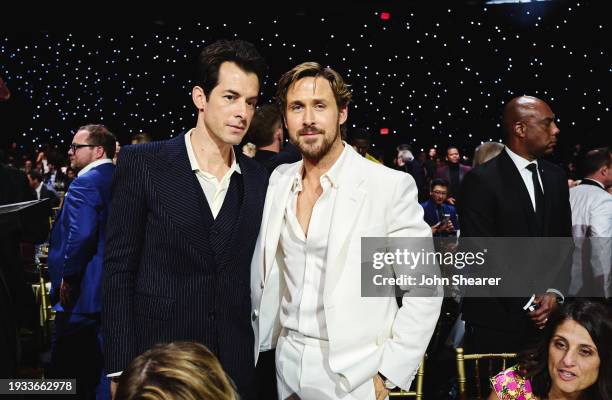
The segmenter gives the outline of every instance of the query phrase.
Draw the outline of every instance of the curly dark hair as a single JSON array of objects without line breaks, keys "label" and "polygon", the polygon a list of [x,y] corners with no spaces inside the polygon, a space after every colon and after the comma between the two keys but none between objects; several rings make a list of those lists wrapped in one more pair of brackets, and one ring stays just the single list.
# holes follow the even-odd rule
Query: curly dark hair
[{"label": "curly dark hair", "polygon": [[586,398],[596,400],[612,400],[612,339],[612,308],[600,301],[587,299],[577,299],[567,301],[551,314],[540,341],[531,349],[519,354],[519,370],[523,377],[530,380],[533,392],[537,397],[546,398],[551,388],[551,377],[548,369],[549,347],[550,342],[558,327],[565,321],[570,319],[576,322],[586,329],[596,346],[600,359],[599,372],[597,382],[587,389]]}]

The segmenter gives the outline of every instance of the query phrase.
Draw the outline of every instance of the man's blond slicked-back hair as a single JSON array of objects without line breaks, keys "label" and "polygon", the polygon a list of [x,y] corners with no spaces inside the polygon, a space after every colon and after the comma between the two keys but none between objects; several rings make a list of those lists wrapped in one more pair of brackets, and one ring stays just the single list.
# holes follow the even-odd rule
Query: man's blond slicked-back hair
[{"label": "man's blond slicked-back hair", "polygon": [[308,77],[321,77],[325,79],[329,82],[339,110],[345,108],[350,102],[352,95],[349,87],[339,73],[331,68],[322,66],[318,63],[314,62],[305,62],[296,66],[282,75],[277,85],[276,100],[279,104],[283,114],[285,114],[287,103],[287,93],[291,85],[303,78]]}]

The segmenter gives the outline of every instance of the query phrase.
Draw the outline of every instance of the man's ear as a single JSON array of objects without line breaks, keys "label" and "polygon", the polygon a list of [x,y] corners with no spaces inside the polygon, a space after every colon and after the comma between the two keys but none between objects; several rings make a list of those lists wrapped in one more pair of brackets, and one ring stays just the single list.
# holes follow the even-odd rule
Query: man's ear
[{"label": "man's ear", "polygon": [[278,141],[280,143],[282,143],[283,137],[283,129],[282,125],[275,130],[274,135],[274,139]]},{"label": "man's ear", "polygon": [[339,112],[339,125],[341,125],[345,123],[348,117],[348,106],[345,106],[341,108]]},{"label": "man's ear", "polygon": [[513,126],[513,131],[515,135],[521,138],[525,137],[526,126],[525,125],[522,121],[517,121]]},{"label": "man's ear", "polygon": [[192,90],[192,99],[195,106],[199,111],[204,111],[206,107],[207,99],[206,101],[206,96],[204,90],[199,86],[194,86]]},{"label": "man's ear", "polygon": [[108,158],[105,152],[105,151],[104,147],[100,146],[98,146],[94,148],[95,150],[96,159]]}]

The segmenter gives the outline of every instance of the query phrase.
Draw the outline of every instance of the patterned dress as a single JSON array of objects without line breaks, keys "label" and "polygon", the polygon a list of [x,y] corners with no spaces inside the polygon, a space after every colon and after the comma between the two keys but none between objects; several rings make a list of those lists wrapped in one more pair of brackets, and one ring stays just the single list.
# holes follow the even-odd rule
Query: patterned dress
[{"label": "patterned dress", "polygon": [[533,394],[530,382],[528,379],[523,378],[518,370],[518,366],[514,366],[502,372],[490,379],[492,386],[497,395],[500,400],[538,400],[538,398]]}]

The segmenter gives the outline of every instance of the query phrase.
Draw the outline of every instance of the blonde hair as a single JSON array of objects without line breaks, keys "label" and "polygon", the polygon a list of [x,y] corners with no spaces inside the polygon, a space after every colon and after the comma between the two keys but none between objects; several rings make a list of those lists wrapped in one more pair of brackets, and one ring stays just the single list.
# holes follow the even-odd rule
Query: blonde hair
[{"label": "blonde hair", "polygon": [[315,62],[305,62],[296,66],[282,75],[277,85],[276,99],[280,106],[284,115],[286,108],[287,93],[290,86],[299,80],[306,77],[322,77],[329,82],[338,107],[340,110],[348,105],[352,96],[349,87],[337,71],[327,67],[323,67],[319,64]]},{"label": "blonde hair", "polygon": [[194,342],[175,342],[166,344],[159,344],[134,359],[122,374],[116,393],[116,400],[199,400],[203,399],[212,400],[238,400],[238,396],[230,379],[225,373],[216,357],[204,345]]},{"label": "blonde hair", "polygon": [[473,167],[475,167],[486,162],[495,157],[506,147],[502,144],[497,142],[484,142],[475,149],[473,161]]}]

